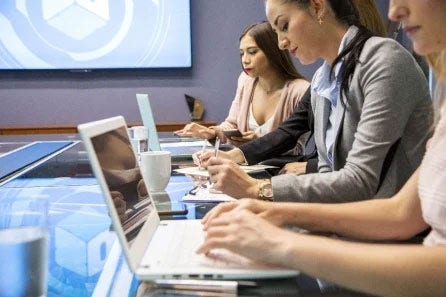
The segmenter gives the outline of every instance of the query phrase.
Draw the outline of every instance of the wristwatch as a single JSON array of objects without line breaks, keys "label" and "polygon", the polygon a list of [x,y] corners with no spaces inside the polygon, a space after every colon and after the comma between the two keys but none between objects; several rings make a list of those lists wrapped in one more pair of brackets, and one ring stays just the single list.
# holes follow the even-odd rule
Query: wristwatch
[{"label": "wristwatch", "polygon": [[270,179],[264,179],[259,182],[259,188],[258,195],[258,199],[268,201],[273,201],[273,191],[271,181]]}]

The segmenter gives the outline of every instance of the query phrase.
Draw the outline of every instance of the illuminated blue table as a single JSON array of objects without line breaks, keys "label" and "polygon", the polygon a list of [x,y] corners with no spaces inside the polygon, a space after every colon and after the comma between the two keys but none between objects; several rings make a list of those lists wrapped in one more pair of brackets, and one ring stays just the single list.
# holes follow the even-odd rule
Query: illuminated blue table
[{"label": "illuminated blue table", "polygon": [[[82,143],[78,143],[60,154],[33,168],[29,168],[17,177],[0,186],[0,199],[14,199],[18,201],[23,198],[43,198],[48,201],[49,209],[48,225],[49,237],[49,265],[48,296],[107,296],[116,285],[121,286],[119,290],[122,294],[122,285],[131,293],[137,283],[128,270],[115,235],[111,230],[111,223],[101,191],[90,169]],[[187,177],[173,175],[166,191],[172,201],[180,201],[185,192],[194,186]],[[195,218],[195,206],[189,204],[187,218]],[[128,277],[122,277],[124,272],[128,272]]]},{"label": "illuminated blue table", "polygon": [[[0,199],[45,198],[49,203],[48,229],[49,233],[49,261],[48,296],[63,296],[68,297],[97,296],[199,296],[201,292],[192,292],[186,295],[168,293],[152,288],[150,284],[137,282],[128,267],[115,234],[111,229],[111,223],[102,193],[92,172],[82,143],[78,142],[56,155],[33,167],[27,167],[16,177],[0,185]],[[301,273],[297,278],[284,280],[259,280],[259,287],[243,292],[242,296],[365,296],[360,294],[329,286]],[[166,191],[171,202],[180,202],[183,195],[194,186],[190,178],[180,175],[172,175]],[[187,215],[174,217],[178,219],[191,219],[200,218],[215,205],[212,204],[186,204],[188,211]],[[0,136],[0,143],[5,139]],[[11,145],[12,150],[18,146]]]}]

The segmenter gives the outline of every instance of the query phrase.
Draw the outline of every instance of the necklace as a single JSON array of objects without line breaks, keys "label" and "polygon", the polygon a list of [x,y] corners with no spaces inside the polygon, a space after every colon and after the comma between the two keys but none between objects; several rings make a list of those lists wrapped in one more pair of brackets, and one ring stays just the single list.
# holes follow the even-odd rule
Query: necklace
[{"label": "necklace", "polygon": [[278,91],[282,90],[283,86],[283,85],[279,87],[274,89],[275,88],[268,89],[262,85],[262,84],[259,79],[258,82],[257,80],[258,84],[263,91],[268,95],[270,95]]}]

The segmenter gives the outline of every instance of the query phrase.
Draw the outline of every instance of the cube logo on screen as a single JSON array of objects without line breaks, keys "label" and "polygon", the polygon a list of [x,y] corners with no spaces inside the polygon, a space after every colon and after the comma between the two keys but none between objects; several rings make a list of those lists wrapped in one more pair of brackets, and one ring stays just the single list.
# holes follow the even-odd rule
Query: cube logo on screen
[{"label": "cube logo on screen", "polygon": [[[105,26],[110,19],[109,6],[109,0],[42,0],[42,8],[43,18],[49,24],[61,32],[77,40],[82,40],[98,29]],[[77,24],[77,26],[73,26],[72,24]],[[78,22],[78,20],[82,20],[82,22]]]},{"label": "cube logo on screen", "polygon": [[0,69],[86,69],[131,68],[191,67],[190,0],[0,0]]}]

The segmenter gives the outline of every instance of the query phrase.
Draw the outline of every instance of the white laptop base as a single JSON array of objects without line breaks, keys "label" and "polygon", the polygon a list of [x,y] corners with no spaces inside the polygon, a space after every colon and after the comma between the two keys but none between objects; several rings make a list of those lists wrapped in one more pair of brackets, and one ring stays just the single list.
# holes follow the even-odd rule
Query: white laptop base
[{"label": "white laptop base", "polygon": [[[225,250],[214,250],[210,256],[198,255],[195,252],[203,241],[204,234],[200,220],[185,220],[183,221],[161,221],[158,228],[162,234],[155,232],[154,236],[144,256],[141,264],[136,273],[140,279],[167,278],[198,278],[221,279],[242,279],[267,278],[293,276],[297,274],[295,270],[287,273],[281,268],[274,269],[269,266],[254,262],[248,259]],[[153,257],[154,253],[158,256]],[[156,271],[155,275],[152,271]]]},{"label": "white laptop base", "polygon": [[[269,267],[221,250],[212,252],[211,257],[195,254],[196,250],[203,241],[204,236],[200,220],[183,220],[161,221],[156,210],[151,196],[144,189],[146,183],[150,188],[150,181],[137,180],[128,182],[121,187],[116,181],[122,176],[130,177],[129,173],[138,173],[131,176],[141,176],[128,136],[124,118],[122,116],[84,124],[77,126],[88,153],[93,171],[103,192],[109,211],[113,225],[127,260],[131,269],[140,280],[146,280],[182,278],[235,279],[250,279],[288,277],[298,275],[297,271]],[[138,192],[134,196],[130,196],[129,185],[137,185],[133,192]],[[122,210],[122,199],[126,203]],[[137,199],[138,203],[134,203],[132,199]]]}]

